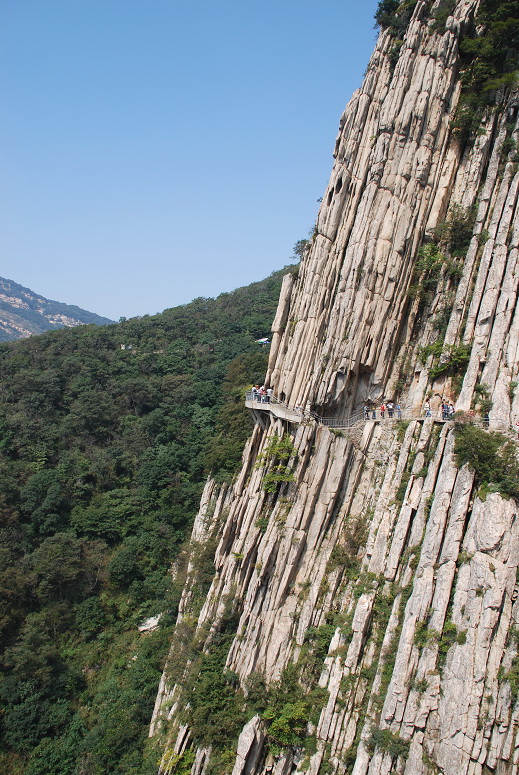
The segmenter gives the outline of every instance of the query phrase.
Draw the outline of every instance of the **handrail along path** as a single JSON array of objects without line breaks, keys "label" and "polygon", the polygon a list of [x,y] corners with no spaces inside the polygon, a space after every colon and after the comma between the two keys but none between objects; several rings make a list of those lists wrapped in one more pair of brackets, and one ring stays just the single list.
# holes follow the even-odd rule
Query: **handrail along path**
[{"label": "handrail along path", "polygon": [[[322,417],[302,406],[291,406],[276,396],[262,395],[250,390],[245,393],[245,406],[250,409],[268,412],[279,418],[298,423],[312,421],[319,425],[331,428],[342,429],[350,428],[360,424],[395,421],[425,420],[431,418],[434,423],[444,423],[454,418],[450,416],[446,418],[440,414],[425,410],[411,409],[393,409],[391,413],[386,409],[383,416],[380,410],[370,409],[366,413],[362,411],[346,417]],[[513,428],[504,420],[490,418],[486,420],[473,420],[472,424],[488,430],[496,430],[506,433],[512,441],[517,441]]]}]

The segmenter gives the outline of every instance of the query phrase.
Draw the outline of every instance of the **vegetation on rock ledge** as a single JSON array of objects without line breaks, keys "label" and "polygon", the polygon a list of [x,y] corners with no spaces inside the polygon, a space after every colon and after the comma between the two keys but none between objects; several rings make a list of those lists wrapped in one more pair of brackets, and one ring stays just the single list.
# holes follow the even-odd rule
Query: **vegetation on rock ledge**
[{"label": "vegetation on rock ledge", "polygon": [[485,110],[503,102],[507,94],[518,85],[519,39],[519,0],[481,0],[474,25],[464,36],[460,44],[462,59],[462,69],[461,76],[463,89],[453,122],[453,127],[460,136],[465,137],[477,133]]},{"label": "vegetation on rock ledge", "polygon": [[519,500],[519,465],[516,448],[506,437],[499,433],[486,431],[469,423],[463,424],[457,422],[456,428],[455,453],[458,467],[466,463],[475,471],[478,483],[488,492],[499,492]]}]

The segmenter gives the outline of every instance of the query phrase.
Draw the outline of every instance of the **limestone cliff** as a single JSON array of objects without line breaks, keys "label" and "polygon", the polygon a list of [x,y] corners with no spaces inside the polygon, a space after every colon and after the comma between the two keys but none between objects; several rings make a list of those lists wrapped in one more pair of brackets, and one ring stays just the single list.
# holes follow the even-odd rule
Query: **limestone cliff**
[{"label": "limestone cliff", "polygon": [[[519,758],[516,573],[519,562],[518,525],[514,483],[480,489],[483,475],[455,454],[455,444],[472,410],[505,434],[518,417],[519,323],[518,97],[511,84],[498,90],[493,105],[481,110],[479,132],[455,131],[454,120],[462,95],[460,38],[479,35],[478,0],[419,2],[400,4],[410,17],[400,38],[389,28],[381,33],[363,84],[342,116],[331,177],[298,277],[286,276],[276,316],[267,381],[282,400],[329,418],[356,414],[366,403],[398,399],[406,417],[417,417],[426,399],[432,403],[431,417],[362,423],[352,430],[331,430],[312,419],[293,422],[264,411],[245,450],[242,470],[232,486],[224,490],[208,482],[197,519],[179,617],[151,728],[164,750],[159,772],[303,773],[352,773],[356,775],[517,773]],[[215,687],[208,665],[227,669],[214,694],[214,718],[202,723],[201,693]],[[436,409],[443,398],[456,403],[459,423],[441,422]],[[505,441],[480,428],[475,438]]]}]

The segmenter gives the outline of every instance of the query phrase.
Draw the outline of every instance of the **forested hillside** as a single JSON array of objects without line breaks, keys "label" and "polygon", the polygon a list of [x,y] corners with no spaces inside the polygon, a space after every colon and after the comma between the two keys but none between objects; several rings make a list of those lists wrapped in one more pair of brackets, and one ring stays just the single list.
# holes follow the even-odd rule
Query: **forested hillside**
[{"label": "forested hillside", "polygon": [[[152,317],[132,319],[113,326],[67,329],[0,346],[0,473],[1,527],[0,546],[1,729],[0,772],[29,775],[136,773],[155,772],[157,755],[142,752],[180,589],[173,587],[168,571],[183,542],[195,512],[205,477],[210,469],[222,480],[232,476],[251,425],[243,403],[243,388],[265,373],[266,353],[254,340],[268,333],[277,302],[283,271],[263,281],[213,299],[201,299]],[[161,613],[160,628],[140,635],[136,628],[148,617]]]}]

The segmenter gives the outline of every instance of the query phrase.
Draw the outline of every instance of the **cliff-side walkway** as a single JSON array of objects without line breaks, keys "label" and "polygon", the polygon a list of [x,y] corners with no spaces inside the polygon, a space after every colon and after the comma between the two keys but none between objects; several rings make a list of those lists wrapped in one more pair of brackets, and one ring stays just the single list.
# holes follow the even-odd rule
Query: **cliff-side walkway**
[{"label": "cliff-side walkway", "polygon": [[[426,419],[426,414],[419,410],[393,410],[391,414],[387,409],[382,416],[380,410],[370,409],[366,416],[363,411],[349,416],[335,417],[323,417],[301,406],[290,406],[275,396],[262,396],[251,391],[246,392],[245,401],[246,408],[256,411],[269,412],[276,417],[297,423],[313,421],[317,424],[332,428],[344,429],[360,423],[417,419],[421,420]],[[444,422],[447,421],[438,416],[428,415],[433,417],[433,422]]]},{"label": "cliff-side walkway", "polygon": [[[246,407],[254,411],[267,412],[279,419],[283,419],[292,423],[311,422],[334,429],[346,429],[370,423],[393,423],[398,421],[425,420],[431,418],[432,422],[442,424],[452,419],[450,416],[446,418],[442,417],[437,410],[430,410],[429,414],[425,410],[415,409],[392,410],[391,416],[387,408],[383,415],[379,410],[370,409],[367,413],[361,412],[345,417],[322,417],[300,406],[290,406],[275,396],[261,396],[251,391],[246,392],[245,401]],[[478,419],[471,420],[473,424],[486,430],[502,432],[513,441],[517,441],[516,433],[505,420],[491,418],[486,421]]]}]

